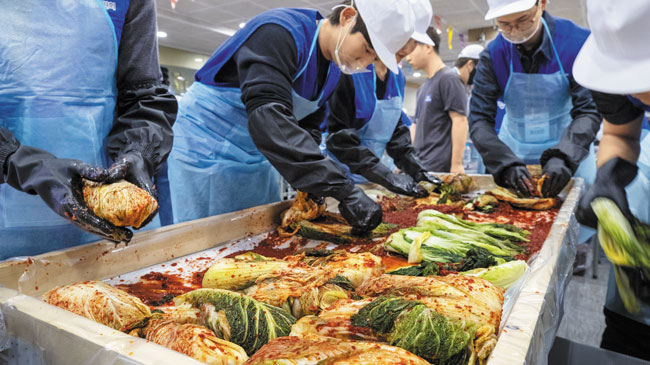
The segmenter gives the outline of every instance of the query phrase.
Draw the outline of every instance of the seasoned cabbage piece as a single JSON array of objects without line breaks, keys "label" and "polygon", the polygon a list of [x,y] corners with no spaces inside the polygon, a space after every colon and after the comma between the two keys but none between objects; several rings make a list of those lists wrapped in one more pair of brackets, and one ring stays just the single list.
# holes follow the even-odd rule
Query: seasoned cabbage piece
[{"label": "seasoned cabbage piece", "polygon": [[151,195],[144,190],[133,184],[124,180],[111,184],[103,184],[87,181],[84,182],[83,193],[84,199],[89,208],[99,217],[104,219],[117,226],[125,227],[130,226],[139,229],[145,220],[158,209],[158,203]]},{"label": "seasoned cabbage piece", "polygon": [[88,281],[57,287],[44,294],[43,300],[48,303],[64,309],[115,329],[125,331],[129,329],[131,325],[142,321],[151,315],[149,308],[138,298],[100,281]]}]

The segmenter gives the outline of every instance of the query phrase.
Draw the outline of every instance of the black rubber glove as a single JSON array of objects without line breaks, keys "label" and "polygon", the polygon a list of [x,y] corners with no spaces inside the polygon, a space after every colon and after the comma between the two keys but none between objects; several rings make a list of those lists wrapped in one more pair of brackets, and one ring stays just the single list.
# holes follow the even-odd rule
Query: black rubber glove
[{"label": "black rubber glove", "polygon": [[546,177],[542,186],[542,195],[545,197],[556,197],[564,188],[571,179],[572,173],[568,166],[566,164],[564,160],[558,157],[553,157],[544,164],[542,171]]},{"label": "black rubber glove", "polygon": [[366,169],[360,174],[370,181],[380,185],[395,193],[420,198],[428,196],[429,193],[421,186],[416,183],[410,176],[403,174],[395,174],[387,167],[381,163],[378,163],[370,169]]},{"label": "black rubber glove", "polygon": [[[597,218],[591,207],[591,203],[595,198],[602,197],[608,198],[614,201],[624,215],[630,220],[632,218],[625,190],[625,186],[631,183],[636,177],[638,170],[637,166],[621,158],[613,158],[599,168],[594,183],[581,198],[576,216],[579,222],[593,228],[597,228]],[[645,197],[636,197],[640,199]]]},{"label": "black rubber glove", "polygon": [[339,210],[344,219],[353,227],[352,234],[361,235],[370,231],[377,227],[382,222],[382,211],[380,205],[367,196],[359,187],[355,186],[350,193],[339,202]]},{"label": "black rubber glove", "polygon": [[443,183],[441,179],[430,173],[423,170],[421,170],[413,176],[413,179],[417,182],[425,181],[439,186]]},{"label": "black rubber glove", "polygon": [[[133,151],[120,156],[112,166],[108,170],[109,175],[106,182],[111,183],[124,179],[148,192],[153,198],[157,200],[157,192],[153,180],[154,172],[152,164],[143,157],[141,153]],[[158,208],[143,222],[140,228],[145,226],[158,214]]]},{"label": "black rubber glove", "polygon": [[109,177],[106,169],[91,166],[79,160],[65,159],[58,159],[54,156],[42,150],[27,146],[22,146],[7,159],[7,182],[16,189],[32,194],[38,194],[43,201],[55,212],[79,227],[87,231],[116,242],[130,241],[133,232],[125,228],[115,226],[109,222],[98,217],[88,208],[83,199],[83,179],[99,182],[103,182]]},{"label": "black rubber glove", "polygon": [[516,165],[508,168],[504,173],[504,181],[507,188],[511,188],[515,190],[522,196],[529,196],[534,195],[535,189],[532,183],[531,176],[528,170],[525,166]]}]

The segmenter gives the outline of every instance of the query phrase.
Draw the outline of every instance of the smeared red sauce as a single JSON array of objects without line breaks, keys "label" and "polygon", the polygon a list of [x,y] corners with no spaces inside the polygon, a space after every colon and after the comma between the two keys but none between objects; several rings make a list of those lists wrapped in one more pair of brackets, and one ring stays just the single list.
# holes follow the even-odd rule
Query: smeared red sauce
[{"label": "smeared red sauce", "polygon": [[193,280],[190,282],[186,279],[176,275],[158,272],[152,272],[142,276],[140,281],[132,284],[117,284],[116,287],[125,291],[139,298],[147,305],[156,306],[170,304],[173,297],[177,296],[196,289],[201,288],[201,282],[196,282]]}]

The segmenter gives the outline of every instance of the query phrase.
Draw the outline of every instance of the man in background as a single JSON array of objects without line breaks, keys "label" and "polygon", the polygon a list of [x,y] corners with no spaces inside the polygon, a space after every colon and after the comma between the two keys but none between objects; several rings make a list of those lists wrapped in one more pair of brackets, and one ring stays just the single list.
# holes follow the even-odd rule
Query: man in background
[{"label": "man in background", "polygon": [[454,70],[445,66],[439,54],[440,37],[434,28],[430,27],[427,31],[427,35],[435,42],[434,46],[419,43],[414,51],[406,57],[414,69],[419,69],[425,72],[428,79],[418,90],[417,97],[416,113],[414,122],[416,126],[414,145],[425,168],[429,171],[459,173],[464,173],[463,163],[463,157],[468,131],[468,101],[465,86]]}]

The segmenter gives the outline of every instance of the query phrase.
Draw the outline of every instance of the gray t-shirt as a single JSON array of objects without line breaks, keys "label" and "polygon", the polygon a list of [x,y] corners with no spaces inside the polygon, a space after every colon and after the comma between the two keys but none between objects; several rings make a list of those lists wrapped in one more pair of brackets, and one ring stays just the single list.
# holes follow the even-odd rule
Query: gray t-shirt
[{"label": "gray t-shirt", "polygon": [[451,135],[452,121],[448,112],[453,111],[464,115],[468,115],[467,104],[467,93],[464,85],[458,74],[451,68],[445,67],[436,73],[432,78],[427,80],[419,89],[417,93],[417,101],[415,118],[414,122],[417,124],[414,145],[425,168],[429,171],[442,172],[449,172],[451,167],[452,145]]}]

